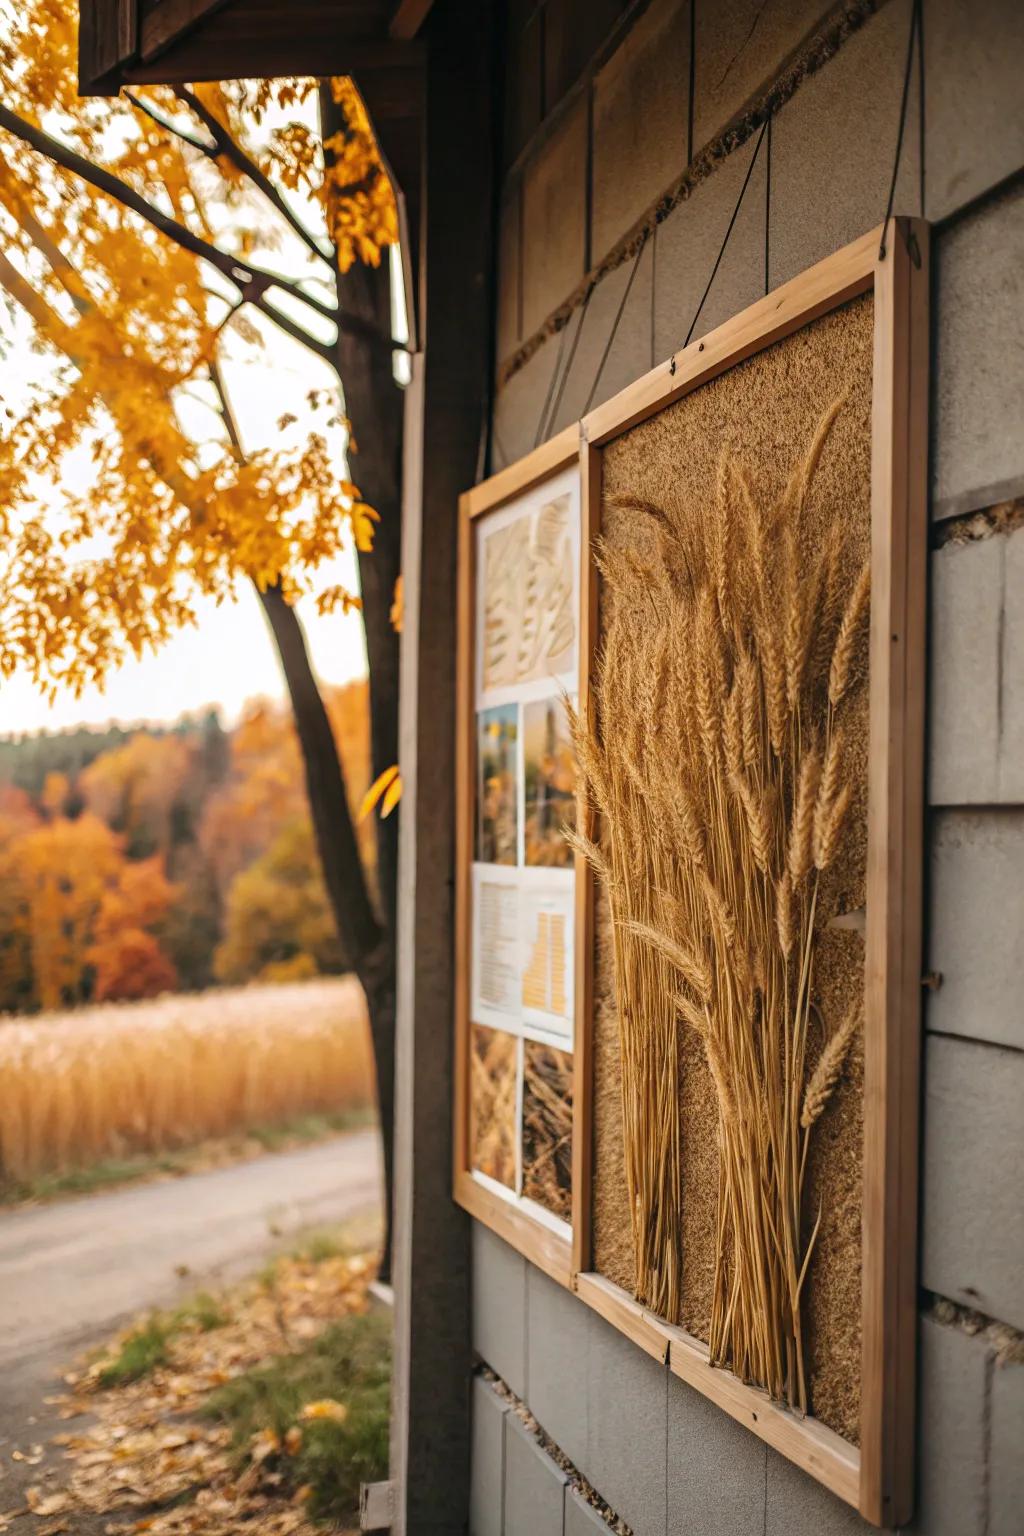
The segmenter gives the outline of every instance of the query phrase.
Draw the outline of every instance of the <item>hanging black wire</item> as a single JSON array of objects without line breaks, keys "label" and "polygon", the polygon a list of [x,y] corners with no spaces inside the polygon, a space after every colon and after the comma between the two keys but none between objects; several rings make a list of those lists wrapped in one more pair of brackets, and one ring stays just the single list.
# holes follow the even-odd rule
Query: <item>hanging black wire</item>
[{"label": "hanging black wire", "polygon": [[646,230],[639,246],[621,299],[592,385],[582,412],[583,416],[587,415],[594,398],[631,290],[648,237]]},{"label": "hanging black wire", "polygon": [[770,107],[766,127],[766,157],[765,202],[764,259],[764,289],[767,296],[770,288],[770,227],[771,203],[772,136],[773,112]]},{"label": "hanging black wire", "polygon": [[590,301],[594,289],[592,285],[587,291],[580,312],[580,317],[559,386],[552,405],[547,425],[548,434],[557,418],[567,381],[571,373],[575,357]]},{"label": "hanging black wire", "polygon": [[926,129],[924,19],[924,11],[923,0],[917,0],[917,41],[919,104],[918,127],[919,183],[919,212],[922,220],[925,216],[926,172]]},{"label": "hanging black wire", "polygon": [[888,198],[882,228],[878,257],[879,261],[884,260],[887,252],[888,229],[892,216],[896,187],[901,159],[909,95],[909,89],[915,50],[915,42],[921,29],[920,6],[921,0],[912,0],[911,18],[901,100],[897,138]]},{"label": "hanging black wire", "polygon": [[553,396],[568,338],[570,326],[568,319],[562,329],[559,345],[552,373],[539,417],[533,445],[536,449],[545,438],[549,410]]},{"label": "hanging black wire", "polygon": [[651,249],[652,253],[651,264],[650,319],[650,368],[654,368],[656,363],[655,342],[657,255],[657,240],[658,224],[656,218],[651,233]]},{"label": "hanging black wire", "polygon": [[684,343],[684,349],[689,343],[716,276],[739,212],[771,118],[763,125],[754,150],[734,209],[709,279],[695,313]]}]

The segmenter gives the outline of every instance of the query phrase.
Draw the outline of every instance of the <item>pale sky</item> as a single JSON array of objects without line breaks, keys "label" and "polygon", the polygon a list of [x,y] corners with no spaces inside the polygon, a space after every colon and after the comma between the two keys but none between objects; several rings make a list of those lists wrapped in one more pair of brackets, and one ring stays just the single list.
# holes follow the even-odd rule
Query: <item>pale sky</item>
[{"label": "pale sky", "polygon": [[[220,707],[226,725],[234,722],[249,697],[286,697],[276,652],[255,593],[242,583],[235,602],[218,606],[210,600],[195,599],[198,627],[181,632],[156,653],[126,664],[110,677],[104,691],[90,689],[77,699],[63,692],[51,707],[26,675],[0,682],[0,735],[89,724],[169,721],[212,705]],[[323,432],[323,413],[312,419],[305,398],[310,389],[334,387],[336,377],[319,359],[270,324],[260,322],[266,343],[261,352],[234,342],[222,364],[227,389],[246,448],[256,448],[282,441],[276,423],[286,411],[298,419],[289,432],[297,445],[313,422]],[[312,599],[298,605],[315,669],[322,682],[340,684],[365,674],[366,662],[362,623],[358,613],[320,616]],[[32,350],[32,327],[17,314],[12,322],[0,308],[0,329],[6,349],[0,393],[16,412],[26,401],[33,381],[43,379],[52,363]],[[355,556],[350,550],[315,574],[316,591],[338,583],[358,591]],[[68,458],[62,486],[71,494],[89,473],[88,448]],[[284,240],[266,258],[279,272],[308,271],[298,250],[290,253]],[[213,419],[201,405],[183,412],[183,424],[197,439],[210,434]],[[44,485],[39,496],[60,517],[60,495]],[[345,474],[343,434],[327,432],[337,443],[339,472]],[[308,221],[312,210],[307,201],[302,210]],[[312,313],[302,307],[304,323]]]}]

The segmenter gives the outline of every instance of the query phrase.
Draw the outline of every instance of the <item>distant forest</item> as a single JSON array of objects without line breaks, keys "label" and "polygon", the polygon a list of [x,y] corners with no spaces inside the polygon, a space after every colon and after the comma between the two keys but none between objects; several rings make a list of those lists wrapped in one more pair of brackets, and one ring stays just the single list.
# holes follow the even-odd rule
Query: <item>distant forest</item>
[{"label": "distant forest", "polygon": [[[27,1012],[254,980],[279,981],[344,970],[344,959],[319,870],[306,797],[300,752],[287,707],[256,702],[233,730],[225,731],[215,711],[168,726],[84,728],[0,739],[0,1011]],[[328,703],[355,808],[370,782],[366,683],[362,681],[329,692]],[[358,829],[372,858],[373,826]]]}]

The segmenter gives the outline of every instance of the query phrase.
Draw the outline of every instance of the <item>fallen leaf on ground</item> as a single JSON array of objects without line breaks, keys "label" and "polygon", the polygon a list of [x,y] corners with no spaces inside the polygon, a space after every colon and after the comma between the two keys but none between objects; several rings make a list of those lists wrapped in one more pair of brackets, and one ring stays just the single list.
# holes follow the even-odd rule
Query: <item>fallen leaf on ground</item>
[{"label": "fallen leaf on ground", "polygon": [[[367,1286],[374,1273],[373,1259],[338,1255],[322,1259],[287,1257],[276,1260],[269,1277],[247,1282],[217,1301],[226,1321],[211,1329],[187,1322],[168,1339],[167,1360],[141,1380],[105,1389],[93,1364],[68,1374],[69,1396],[55,1400],[63,1417],[87,1413],[92,1420],[77,1433],[62,1435],[64,1489],[40,1493],[40,1500],[65,1499],[41,1512],[128,1516],[127,1523],[112,1520],[103,1529],[112,1536],[235,1536],[242,1530],[263,1536],[323,1536],[305,1512],[313,1489],[308,1485],[295,1492],[281,1453],[295,1456],[302,1450],[303,1430],[296,1423],[282,1436],[267,1428],[254,1434],[241,1467],[226,1426],[197,1418],[212,1391],[291,1347],[293,1339],[314,1337],[330,1324],[368,1310]],[[325,1397],[305,1404],[303,1420],[345,1421],[346,1404]],[[66,1522],[60,1521],[49,1535],[56,1536]]]},{"label": "fallen leaf on ground", "polygon": [[348,1415],[347,1406],[332,1399],[323,1399],[308,1403],[303,1407],[300,1417],[304,1420],[329,1420],[340,1423],[345,1421]]},{"label": "fallen leaf on ground", "polygon": [[51,1516],[61,1513],[68,1508],[70,1501],[69,1497],[66,1493],[60,1492],[49,1494],[45,1493],[43,1489],[37,1486],[33,1486],[26,1491],[26,1502],[32,1513],[42,1517]]}]

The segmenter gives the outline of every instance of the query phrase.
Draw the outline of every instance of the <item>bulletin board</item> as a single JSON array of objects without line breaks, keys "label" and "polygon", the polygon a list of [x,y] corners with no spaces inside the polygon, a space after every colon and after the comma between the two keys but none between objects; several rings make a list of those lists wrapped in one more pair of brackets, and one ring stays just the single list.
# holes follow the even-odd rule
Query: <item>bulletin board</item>
[{"label": "bulletin board", "polygon": [[576,858],[569,841],[576,817],[575,778],[565,705],[577,698],[580,669],[581,532],[577,430],[573,430],[462,499],[460,543],[458,806],[459,1064],[455,1143],[455,1195],[559,1278],[568,1278],[571,1260],[577,944]]},{"label": "bulletin board", "polygon": [[[586,417],[578,428],[579,555],[574,653],[557,679],[575,750],[576,811],[572,828],[572,1037],[537,1031],[522,985],[531,950],[522,946],[504,1006],[522,1019],[498,1065],[481,982],[481,882],[520,892],[530,879],[525,839],[527,678],[511,687],[503,626],[486,620],[484,543],[563,492],[577,432],[565,434],[464,498],[460,641],[456,1198],[648,1353],[878,1526],[905,1524],[913,1509],[927,499],[928,229],[921,221],[896,220],[838,252],[678,353]],[[536,1201],[526,1183],[525,1050],[529,1041],[573,1053],[568,1220]],[[497,832],[500,781],[516,755],[518,822]],[[504,1084],[506,1133],[494,1138],[491,1081]]]}]

